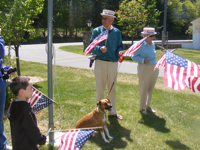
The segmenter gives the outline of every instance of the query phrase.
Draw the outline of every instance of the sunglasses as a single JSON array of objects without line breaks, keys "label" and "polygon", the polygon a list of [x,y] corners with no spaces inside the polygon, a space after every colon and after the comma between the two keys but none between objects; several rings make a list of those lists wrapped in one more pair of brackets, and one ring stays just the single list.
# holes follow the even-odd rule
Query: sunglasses
[{"label": "sunglasses", "polygon": [[152,36],[148,36],[150,37],[154,37],[154,35],[150,35]]},{"label": "sunglasses", "polygon": [[106,18],[102,17],[102,20],[108,20],[108,18],[104,17]]}]

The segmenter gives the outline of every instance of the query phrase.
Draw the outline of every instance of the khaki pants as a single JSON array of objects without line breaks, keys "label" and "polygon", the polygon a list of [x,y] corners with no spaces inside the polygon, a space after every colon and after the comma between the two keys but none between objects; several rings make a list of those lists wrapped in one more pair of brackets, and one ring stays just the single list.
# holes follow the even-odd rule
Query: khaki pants
[{"label": "khaki pants", "polygon": [[[98,60],[95,60],[95,66],[94,71],[96,83],[96,100],[97,102],[102,99],[106,98],[105,95],[105,90],[106,84],[107,82],[108,94],[109,92],[108,98],[111,102],[112,106],[112,111],[108,111],[109,116],[110,115],[113,115],[117,113],[116,110],[116,92],[117,72],[118,62],[114,62]],[[112,90],[110,92],[111,87],[112,87]],[[114,86],[113,83],[113,81],[114,82]],[[113,88],[112,86],[113,85]]]},{"label": "khaki pants", "polygon": [[153,90],[155,86],[156,81],[158,76],[159,70],[157,69],[154,71],[155,64],[138,64],[138,70],[139,86],[139,91],[140,105],[140,109],[138,110],[146,109],[146,107],[150,107],[150,105],[152,97]]}]

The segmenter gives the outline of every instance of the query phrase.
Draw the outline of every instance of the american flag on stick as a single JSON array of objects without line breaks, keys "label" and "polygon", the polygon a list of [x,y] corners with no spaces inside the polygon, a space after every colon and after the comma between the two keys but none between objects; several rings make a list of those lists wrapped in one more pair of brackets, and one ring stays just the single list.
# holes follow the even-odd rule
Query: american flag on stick
[{"label": "american flag on stick", "polygon": [[109,29],[108,29],[103,32],[92,41],[92,43],[90,43],[90,45],[85,49],[84,54],[87,55],[91,52],[93,48],[103,41],[106,40],[107,40],[109,31]]},{"label": "american flag on stick", "polygon": [[92,134],[94,131],[94,129],[84,130],[80,130],[76,129],[78,130],[67,130],[65,134],[61,137],[61,145],[59,149],[57,150],[80,150]]},{"label": "american flag on stick", "polygon": [[119,61],[121,63],[123,61],[124,57],[131,57],[140,47],[147,38],[149,36],[147,36],[145,37],[136,43],[134,44],[130,47],[129,48],[120,58]]},{"label": "american flag on stick", "polygon": [[131,46],[124,54],[123,56],[124,56],[127,57],[125,56],[131,57],[140,47],[147,38],[149,36],[147,36],[145,37],[136,43]]},{"label": "american flag on stick", "polygon": [[33,93],[31,98],[29,99],[28,100],[28,104],[29,102],[35,114],[39,111],[45,108],[50,105],[50,104],[54,102],[55,104],[56,102],[49,98],[37,89],[33,87]]},{"label": "american flag on stick", "polygon": [[[166,53],[164,53],[158,61],[154,68],[154,70],[155,70],[160,67],[163,66],[164,68],[165,62],[165,57]],[[172,52],[178,49],[174,49],[169,52]],[[157,45],[158,47],[164,49],[163,47]],[[166,50],[166,49],[165,48],[165,50]]]},{"label": "american flag on stick", "polygon": [[165,62],[164,77],[165,83],[165,87],[170,87],[174,89],[175,90],[182,90],[186,87],[189,86],[187,87],[192,87],[192,85],[190,86],[189,81],[190,78],[194,76],[195,77],[200,77],[200,75],[199,66],[195,63],[188,60],[178,55],[168,51],[166,51]]},{"label": "american flag on stick", "polygon": [[154,70],[155,70],[160,67],[165,65],[165,57],[166,53],[164,53],[158,61],[154,68]]}]

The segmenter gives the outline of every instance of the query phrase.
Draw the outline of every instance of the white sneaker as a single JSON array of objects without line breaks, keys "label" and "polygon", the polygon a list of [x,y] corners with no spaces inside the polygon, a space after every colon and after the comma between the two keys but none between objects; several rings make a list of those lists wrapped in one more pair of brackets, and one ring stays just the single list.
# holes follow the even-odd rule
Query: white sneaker
[{"label": "white sneaker", "polygon": [[150,107],[147,107],[147,111],[148,110],[153,113],[157,112],[156,111]]},{"label": "white sneaker", "polygon": [[2,149],[5,150],[12,150],[12,146],[4,145],[6,146]]},{"label": "white sneaker", "polygon": [[144,109],[140,111],[141,113],[146,115],[147,113]]}]

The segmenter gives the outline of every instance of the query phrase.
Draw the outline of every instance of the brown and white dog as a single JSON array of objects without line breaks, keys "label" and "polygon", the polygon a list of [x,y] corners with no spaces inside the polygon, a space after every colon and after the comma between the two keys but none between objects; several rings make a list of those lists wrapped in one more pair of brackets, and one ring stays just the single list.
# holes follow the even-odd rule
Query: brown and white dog
[{"label": "brown and white dog", "polygon": [[110,99],[103,99],[97,102],[97,108],[96,108],[91,112],[83,117],[77,122],[76,127],[77,128],[81,128],[98,127],[104,127],[104,129],[102,128],[100,128],[101,133],[102,137],[103,138],[105,142],[109,143],[105,136],[104,130],[105,130],[106,134],[110,140],[114,138],[110,136],[109,133],[107,126],[107,123],[106,110],[111,110],[112,106],[109,100]]}]

